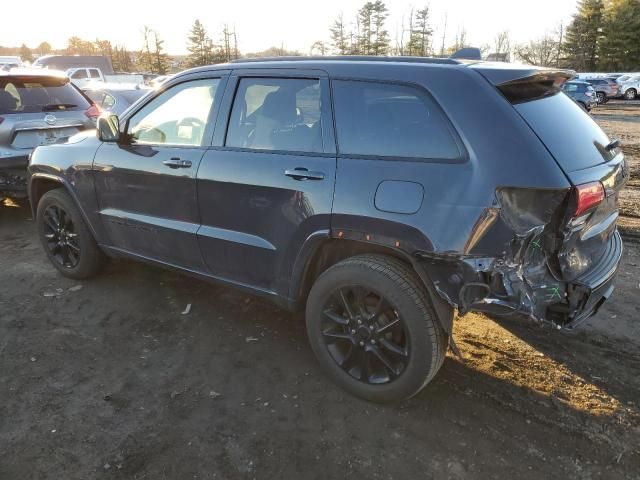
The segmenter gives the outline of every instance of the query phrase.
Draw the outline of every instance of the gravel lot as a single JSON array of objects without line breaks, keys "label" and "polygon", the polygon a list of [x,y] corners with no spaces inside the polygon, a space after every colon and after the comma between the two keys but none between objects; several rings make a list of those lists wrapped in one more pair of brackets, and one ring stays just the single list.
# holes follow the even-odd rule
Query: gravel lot
[{"label": "gravel lot", "polygon": [[[396,406],[378,406],[349,397],[322,376],[307,345],[302,319],[255,297],[151,267],[124,261],[114,262],[100,278],[81,283],[62,278],[50,266],[39,246],[28,208],[0,206],[0,480],[118,478],[125,479],[246,478],[468,478],[640,478],[640,246],[633,222],[640,221],[640,123],[640,105],[613,102],[597,109],[594,116],[611,135],[623,138],[634,177],[623,199],[626,249],[615,295],[596,316],[577,332],[559,332],[522,322],[493,320],[473,313],[457,320],[454,335],[464,358],[449,356],[433,383],[412,400]],[[193,305],[189,314],[182,314],[187,304]]]}]

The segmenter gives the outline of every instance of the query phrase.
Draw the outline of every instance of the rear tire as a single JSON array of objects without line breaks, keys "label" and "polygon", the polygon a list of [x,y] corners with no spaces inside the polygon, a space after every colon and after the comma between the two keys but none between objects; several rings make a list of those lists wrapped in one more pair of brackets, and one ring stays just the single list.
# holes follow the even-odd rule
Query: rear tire
[{"label": "rear tire", "polygon": [[631,88],[627,90],[624,95],[624,98],[628,100],[634,100],[636,97],[637,93],[635,89]]},{"label": "rear tire", "polygon": [[353,395],[373,402],[393,402],[410,398],[421,390],[432,379],[443,364],[448,343],[448,336],[441,327],[431,306],[425,286],[412,269],[396,259],[382,255],[362,255],[347,259],[333,266],[320,275],[314,284],[307,300],[306,313],[307,334],[312,348],[323,370],[334,382]]},{"label": "rear tire", "polygon": [[605,93],[601,92],[597,92],[598,103],[601,104],[605,104],[607,100]]},{"label": "rear tire", "polygon": [[46,254],[51,262],[64,276],[75,279],[84,279],[93,276],[99,272],[105,263],[106,257],[96,243],[79,210],[67,192],[61,189],[55,189],[45,193],[40,200],[37,207],[36,222],[40,239]]}]

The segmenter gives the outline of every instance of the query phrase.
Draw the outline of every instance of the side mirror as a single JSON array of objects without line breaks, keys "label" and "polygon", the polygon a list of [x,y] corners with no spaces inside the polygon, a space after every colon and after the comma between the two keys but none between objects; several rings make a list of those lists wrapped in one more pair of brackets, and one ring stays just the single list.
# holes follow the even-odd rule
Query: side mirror
[{"label": "side mirror", "polygon": [[104,114],[97,119],[97,138],[103,142],[118,142],[120,139],[119,120],[116,114]]}]

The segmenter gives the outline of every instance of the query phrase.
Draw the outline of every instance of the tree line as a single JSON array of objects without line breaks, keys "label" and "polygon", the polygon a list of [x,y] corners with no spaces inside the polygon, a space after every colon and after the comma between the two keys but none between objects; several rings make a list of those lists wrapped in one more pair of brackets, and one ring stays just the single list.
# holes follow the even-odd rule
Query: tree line
[{"label": "tree line", "polygon": [[[559,25],[556,29],[528,42],[517,44],[512,42],[508,31],[497,32],[492,43],[481,45],[481,52],[490,59],[513,60],[543,66],[570,68],[580,71],[640,71],[640,0],[578,0],[575,13],[567,26]],[[429,5],[411,9],[403,15],[401,24],[392,37],[387,26],[389,9],[383,0],[365,1],[351,20],[339,14],[328,28],[328,40],[318,40],[311,45],[308,53],[312,55],[379,55],[446,56],[461,48],[473,45],[464,28],[458,28],[453,42],[447,43],[447,17],[441,25],[441,36],[434,38]],[[0,48],[0,54],[19,54],[24,61],[32,61],[33,54],[42,55],[53,53],[89,55],[104,55],[110,57],[116,71],[141,71],[164,74],[171,70],[171,62],[164,49],[164,42],[156,31],[146,26],[142,32],[142,48],[130,52],[125,46],[112,45],[108,40],[89,41],[74,36],[69,39],[66,49],[55,51],[47,41],[32,50],[24,44],[17,49]],[[183,68],[225,62],[239,57],[297,55],[304,53],[282,47],[271,47],[261,52],[240,54],[236,32],[226,24],[214,42],[201,20],[196,19],[187,35],[186,44],[188,55],[176,68]]]}]

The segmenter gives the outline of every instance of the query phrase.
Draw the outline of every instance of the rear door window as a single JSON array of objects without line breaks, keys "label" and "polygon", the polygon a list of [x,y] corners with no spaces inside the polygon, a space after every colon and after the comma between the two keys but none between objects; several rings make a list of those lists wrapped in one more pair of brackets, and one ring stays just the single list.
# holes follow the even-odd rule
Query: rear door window
[{"label": "rear door window", "polygon": [[320,98],[320,83],[318,79],[266,78],[243,78],[238,85],[227,131],[226,146],[262,150],[319,153],[323,152]]},{"label": "rear door window", "polygon": [[85,110],[90,107],[89,102],[65,77],[23,76],[18,77],[0,77],[0,114],[17,113],[26,113]]},{"label": "rear door window", "polygon": [[100,72],[96,69],[89,69],[90,77],[93,78],[100,78]]},{"label": "rear door window", "polygon": [[332,84],[337,138],[340,154],[349,155],[420,158],[449,160],[458,159],[462,156],[462,150],[457,140],[452,127],[442,111],[425,91],[412,86],[364,81],[333,80]]}]

